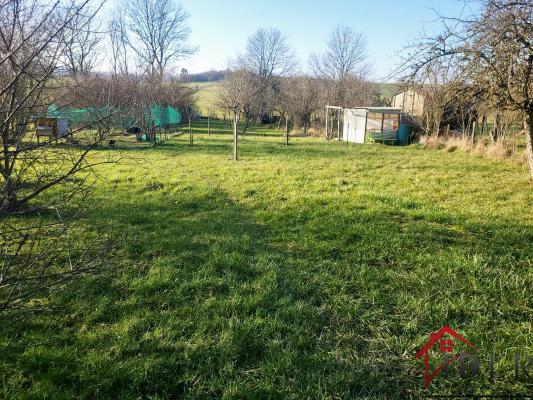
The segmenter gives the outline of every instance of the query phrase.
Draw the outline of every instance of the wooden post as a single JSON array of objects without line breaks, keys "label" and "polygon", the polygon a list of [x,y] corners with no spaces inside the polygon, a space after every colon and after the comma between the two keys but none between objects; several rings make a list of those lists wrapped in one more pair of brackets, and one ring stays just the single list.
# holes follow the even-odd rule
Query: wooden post
[{"label": "wooden post", "polygon": [[288,114],[286,114],[285,121],[285,143],[287,147],[289,144],[289,118]]},{"label": "wooden post", "polygon": [[327,140],[328,136],[328,119],[329,109],[326,105],[326,115],[325,124],[326,128],[325,133],[325,137]]},{"label": "wooden post", "polygon": [[210,136],[210,111],[208,108],[208,136]]},{"label": "wooden post", "polygon": [[190,141],[189,145],[192,146],[193,146],[193,135],[192,128],[191,117],[189,117],[189,137]]},{"label": "wooden post", "polygon": [[450,124],[447,124],[446,131],[446,140],[449,136]]},{"label": "wooden post", "polygon": [[346,147],[349,147],[349,140],[348,142],[349,134],[349,130],[350,124],[348,121],[346,133],[346,137],[344,137],[344,131],[343,134],[343,139],[344,139],[346,143]]},{"label": "wooden post", "polygon": [[473,121],[472,126],[472,137],[471,139],[473,145],[475,142],[475,133],[476,125],[476,121]]},{"label": "wooden post", "polygon": [[337,140],[340,141],[340,109],[338,109],[337,112]]},{"label": "wooden post", "polygon": [[237,133],[237,112],[235,109],[233,112],[233,129],[234,149],[234,158],[233,156],[234,161],[237,161],[238,159],[238,151],[237,142],[238,138]]}]

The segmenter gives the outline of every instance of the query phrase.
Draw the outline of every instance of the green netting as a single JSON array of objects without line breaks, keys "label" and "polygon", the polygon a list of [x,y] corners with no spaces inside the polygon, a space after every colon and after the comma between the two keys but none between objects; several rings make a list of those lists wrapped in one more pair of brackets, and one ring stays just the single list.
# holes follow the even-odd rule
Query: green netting
[{"label": "green netting", "polygon": [[[48,107],[47,114],[48,117],[63,118],[69,119],[72,125],[90,125],[96,123],[97,121],[106,119],[110,114],[115,114],[117,118],[113,118],[113,126],[119,128],[126,129],[139,124],[134,116],[124,113],[119,109],[115,109],[108,107],[69,108],[71,107],[58,108],[53,104]],[[173,126],[181,123],[181,115],[179,111],[169,106],[159,106],[155,105],[148,109],[144,109],[145,126],[151,126],[159,128],[164,128]]]},{"label": "green netting", "polygon": [[152,106],[151,111],[151,116],[153,123],[155,127],[163,127],[180,124],[181,120],[181,114],[175,109],[169,106]]}]

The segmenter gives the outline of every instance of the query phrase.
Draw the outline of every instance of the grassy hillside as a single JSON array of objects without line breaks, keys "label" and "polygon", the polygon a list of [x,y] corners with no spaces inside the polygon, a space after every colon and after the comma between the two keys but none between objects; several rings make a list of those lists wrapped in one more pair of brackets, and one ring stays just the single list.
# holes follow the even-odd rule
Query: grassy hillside
[{"label": "grassy hillside", "polygon": [[218,113],[218,118],[222,118],[222,111],[217,107],[219,87],[223,81],[216,81],[212,82],[189,83],[190,86],[198,89],[197,95],[197,104],[200,111],[202,115],[207,115],[208,111],[211,110],[211,113]]},{"label": "grassy hillside", "polygon": [[[473,157],[466,154],[376,145],[351,145],[297,137],[287,149],[278,133],[255,129],[240,143],[241,161],[231,162],[231,134],[221,130],[207,137],[204,124],[195,126],[196,144],[190,148],[184,135],[154,148],[125,149],[126,160],[117,165],[100,167],[100,182],[90,201],[99,207],[85,219],[88,233],[106,224],[118,234],[128,233],[115,261],[118,267],[102,276],[82,279],[49,300],[56,311],[0,325],[0,398],[89,398],[280,399],[417,398],[426,394],[531,393],[531,381],[513,378],[513,353],[533,354],[531,287],[533,283],[533,194],[525,171],[517,164]],[[423,362],[413,355],[442,324],[449,324],[477,346],[484,376],[461,381],[454,366],[447,381],[439,376],[428,392],[423,390]],[[490,352],[498,353],[497,380],[489,383],[485,363]],[[93,157],[106,158],[110,149],[100,149]],[[83,231],[72,240],[84,241]]]},{"label": "grassy hillside", "polygon": [[392,98],[394,95],[398,93],[400,85],[395,83],[374,83],[374,84],[377,88],[380,95]]},{"label": "grassy hillside", "polygon": [[[197,97],[199,110],[203,115],[207,115],[208,110],[211,110],[211,112],[218,113],[220,119],[223,112],[217,107],[218,91],[222,81],[216,81],[214,82],[189,83],[189,85],[198,89]],[[388,102],[397,93],[398,85],[389,83],[375,83],[377,89],[380,94],[381,101]]]},{"label": "grassy hillside", "polygon": [[393,96],[398,93],[400,85],[393,83],[374,83],[375,86],[379,94],[378,96],[381,104],[385,105],[390,106],[392,101]]}]

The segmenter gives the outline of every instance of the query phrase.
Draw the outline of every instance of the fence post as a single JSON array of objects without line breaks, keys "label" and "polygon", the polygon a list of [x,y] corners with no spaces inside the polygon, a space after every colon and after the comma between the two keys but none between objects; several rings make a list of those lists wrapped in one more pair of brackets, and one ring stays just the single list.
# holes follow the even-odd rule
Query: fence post
[{"label": "fence post", "polygon": [[337,140],[340,141],[340,109],[338,109],[337,112]]},{"label": "fence post", "polygon": [[326,113],[325,124],[326,128],[325,131],[325,137],[327,140],[328,136],[328,119],[329,109],[326,105]]}]

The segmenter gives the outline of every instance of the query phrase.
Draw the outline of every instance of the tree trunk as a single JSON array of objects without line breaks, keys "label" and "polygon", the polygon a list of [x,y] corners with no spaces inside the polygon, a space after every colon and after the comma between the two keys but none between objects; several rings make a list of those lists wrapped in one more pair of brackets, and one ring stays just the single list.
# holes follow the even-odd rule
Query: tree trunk
[{"label": "tree trunk", "polygon": [[5,205],[6,209],[11,210],[17,208],[18,203],[12,177],[12,171],[10,151],[9,140],[9,132],[7,127],[5,127],[2,133],[2,145],[3,149],[2,162],[2,176],[4,179],[4,185],[3,190],[6,203]]},{"label": "tree trunk", "polygon": [[14,183],[11,177],[11,173],[9,173],[9,178],[5,180],[4,189],[3,187],[4,195],[4,199],[5,203],[1,205],[3,210],[0,211],[4,211],[8,212],[16,210],[21,208],[22,204],[20,204],[17,197]]},{"label": "tree trunk", "polygon": [[250,119],[247,115],[245,118],[245,124],[242,132],[242,136],[243,138],[245,134],[249,124]]},{"label": "tree trunk", "polygon": [[237,113],[238,112],[234,111],[233,120],[233,141],[234,139],[233,148],[233,154],[234,152],[233,157],[234,161],[238,160],[238,147],[237,123]]},{"label": "tree trunk", "polygon": [[189,145],[192,146],[193,146],[193,134],[192,129],[191,118],[189,117],[188,119],[189,133],[190,142]]},{"label": "tree trunk", "polygon": [[524,127],[526,138],[526,149],[529,167],[530,169],[531,180],[533,181],[533,108],[529,112],[524,115]]},{"label": "tree trunk", "polygon": [[288,115],[286,115],[285,120],[285,143],[287,147],[289,144],[289,119]]},{"label": "tree trunk", "polygon": [[496,142],[499,140],[501,127],[501,116],[498,108],[497,107],[495,114],[494,124],[493,129],[491,132],[491,136],[492,142]]},{"label": "tree trunk", "polygon": [[307,131],[308,127],[307,122],[306,120],[304,123],[304,136],[307,136]]}]

